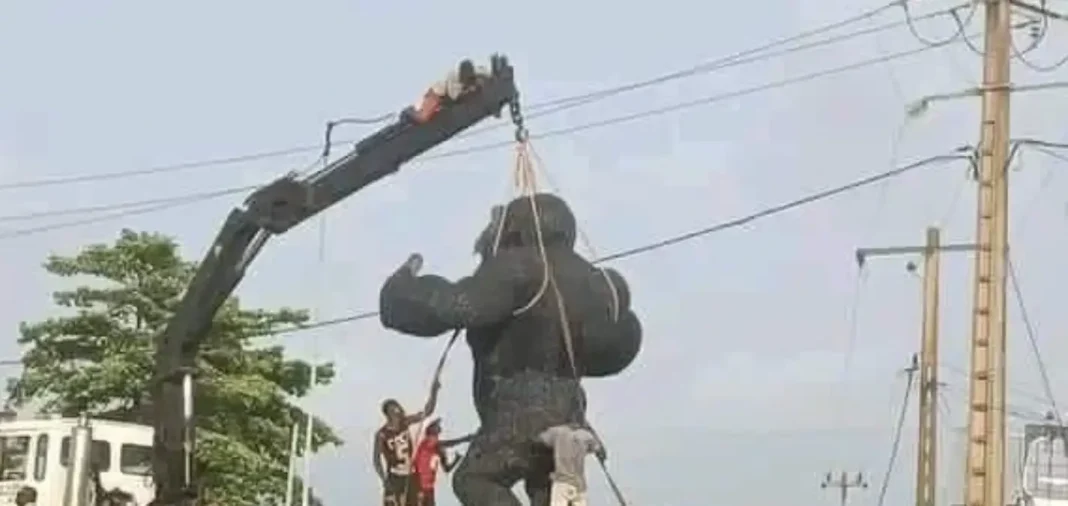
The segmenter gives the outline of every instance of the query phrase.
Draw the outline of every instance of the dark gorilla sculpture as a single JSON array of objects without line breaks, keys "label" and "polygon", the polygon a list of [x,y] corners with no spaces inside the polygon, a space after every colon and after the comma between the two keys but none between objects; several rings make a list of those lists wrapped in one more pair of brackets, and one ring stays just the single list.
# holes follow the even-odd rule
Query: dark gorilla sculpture
[{"label": "dark gorilla sculpture", "polygon": [[[559,311],[553,289],[547,287],[531,309],[515,314],[539,294],[545,275],[530,197],[521,197],[510,202],[506,210],[494,209],[493,218],[475,244],[482,261],[474,273],[453,283],[437,275],[418,275],[422,260],[415,255],[386,281],[380,293],[380,310],[382,325],[409,335],[431,337],[464,327],[474,361],[473,396],[481,425],[453,479],[454,492],[464,506],[519,506],[519,502],[509,489],[522,479],[533,506],[548,505],[550,460],[548,452],[533,443],[535,436],[550,426],[571,422],[585,423],[585,393],[571,368],[564,341]],[[576,221],[565,201],[550,194],[537,194],[534,198],[552,276],[564,300],[575,354],[575,366],[582,377],[602,377],[618,374],[634,360],[640,348],[642,333],[639,320],[630,309],[630,294],[624,278],[611,268],[602,272],[575,252]],[[494,243],[499,234],[499,244],[494,253]]]}]

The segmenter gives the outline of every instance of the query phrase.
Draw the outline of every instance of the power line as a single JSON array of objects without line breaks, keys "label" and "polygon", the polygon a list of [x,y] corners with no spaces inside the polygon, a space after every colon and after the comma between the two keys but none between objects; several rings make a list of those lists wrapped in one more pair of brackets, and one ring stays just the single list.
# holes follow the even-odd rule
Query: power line
[{"label": "power line", "polygon": [[[68,215],[134,209],[130,214],[141,214],[155,210],[161,210],[193,202],[205,201],[224,196],[252,191],[262,185],[246,185],[229,188],[167,197],[163,197],[111,204],[85,206],[26,213],[13,215],[0,216],[0,223],[7,222],[20,221]],[[77,220],[78,221],[42,227],[46,229],[64,228],[73,224],[93,223],[95,221]],[[321,160],[317,159],[296,174],[306,173],[312,170],[320,164]],[[121,217],[128,214],[117,213],[114,215],[89,219],[102,220]],[[11,234],[25,233],[28,231],[16,231]]]},{"label": "power line", "polygon": [[1012,257],[1007,258],[1008,277],[1020,312],[1021,319],[1024,324],[1029,344],[1036,361],[1045,394],[1047,397],[1058,425],[1064,427],[1062,416],[1057,404],[1050,378],[1037,341],[1037,333],[1029,316]]},{"label": "power line", "polygon": [[[534,118],[609,98],[615,95],[676,80],[713,72],[745,64],[766,60],[873,34],[912,24],[917,21],[931,19],[963,7],[967,4],[918,16],[907,21],[892,22],[831,37],[773,52],[766,51],[816,35],[820,35],[857,22],[869,19],[899,4],[899,0],[896,0],[885,5],[845,19],[788,37],[782,38],[758,47],[746,50],[715,60],[698,64],[689,68],[665,74],[645,80],[571,97],[567,97],[536,105],[528,108],[536,112],[527,115],[528,119]],[[495,127],[484,127],[476,131],[483,131],[489,130]]]},{"label": "power line", "polygon": [[[1027,398],[1033,401],[1048,405],[1048,399],[1047,397],[1028,390],[1016,383],[1006,385],[1014,395]],[[941,362],[938,366],[946,371],[966,380],[970,377],[971,373],[963,368],[946,362]]]},{"label": "power line", "polygon": [[0,190],[13,190],[81,183],[86,182],[119,179],[155,174],[171,172],[256,161],[293,155],[321,149],[321,146],[295,146],[293,147],[242,155],[164,165],[140,169],[74,176],[68,176],[0,184]]},{"label": "power line", "polygon": [[[928,158],[843,185],[825,190],[782,204],[766,208],[750,215],[642,246],[622,251],[592,260],[596,264],[638,255],[714,233],[736,228],[770,216],[788,211],[801,206],[823,200],[867,186],[929,165],[970,158],[963,155],[941,155]],[[339,325],[379,317],[379,311],[364,311],[345,316],[253,334],[257,337],[277,336]],[[21,360],[0,360],[0,366],[21,366]]]},{"label": "power line", "polygon": [[[1048,421],[1049,405],[1044,396],[1035,398],[1041,407],[1037,408],[1029,403],[1008,403],[1002,408],[990,408],[996,412],[1002,412],[1017,419],[1035,421]],[[968,391],[967,378],[971,375],[968,373],[961,375],[966,382],[962,385],[951,383],[941,383],[940,385],[944,391],[942,393],[951,392],[954,396],[958,395],[966,399],[968,396]]]},{"label": "power line", "polygon": [[908,165],[880,173],[840,186],[821,191],[786,203],[766,208],[753,214],[650,244],[615,253],[597,260],[597,263],[618,259],[651,251],[713,233],[742,226],[766,217],[822,200],[888,179],[898,176],[933,163],[940,163],[957,160],[969,160],[970,156],[962,155],[941,155],[922,160]]},{"label": "power line", "polygon": [[[877,506],[883,506],[887,491],[889,481],[892,475],[899,450],[904,428],[905,420],[908,410],[915,372],[919,369],[914,363],[910,368],[906,369],[907,377],[903,401],[899,410],[899,416],[896,424],[889,458],[886,470],[883,477],[877,501]],[[915,355],[913,358],[915,362]]]},{"label": "power line", "polygon": [[[712,72],[739,65],[765,60],[856,38],[899,27],[905,24],[942,15],[960,6],[915,17],[911,20],[885,24],[762,55],[759,53],[831,31],[865,19],[869,19],[899,4],[895,1],[883,6],[825,25],[711,61],[649,79],[534,104],[527,107],[530,112],[528,118],[545,116],[609,98],[616,95],[681,79]],[[0,191],[44,187],[128,178],[270,159],[321,150],[322,144],[294,146],[287,148],[242,155],[163,165],[139,169],[88,175],[68,176],[0,184]],[[460,138],[500,128],[507,125],[492,125],[474,129],[456,136]],[[355,121],[363,124],[383,121],[392,115],[388,114],[369,119]]]},{"label": "power line", "polygon": [[[899,5],[902,7],[908,28],[913,37],[925,45],[933,47],[943,46],[953,42],[962,37],[977,11],[978,4],[974,3],[970,4],[970,9],[965,19],[962,21],[956,13],[958,9],[969,6],[968,4],[937,12],[932,16],[913,16],[909,7],[909,0],[902,0]],[[942,15],[949,15],[955,22],[957,29],[953,35],[941,40],[931,40],[921,35],[915,26],[915,22],[926,17],[928,18]]]},{"label": "power line", "polygon": [[[531,139],[543,139],[570,135],[582,132],[654,117],[784,87],[848,72],[866,67],[912,56],[938,48],[925,46],[919,48],[903,51],[789,78],[647,110],[567,127],[531,135]],[[0,233],[0,240],[31,235],[47,231],[78,226],[125,217],[131,215],[144,214],[190,204],[244,191],[248,187],[242,187],[145,201],[123,203],[116,208],[105,206],[94,206],[94,211],[148,206],[144,208],[102,216]],[[444,152],[423,157],[414,162],[422,162],[470,154],[513,146],[514,142],[510,140],[483,144]],[[0,222],[30,219],[26,215],[0,216]],[[32,217],[41,217],[47,213],[56,214],[73,214],[73,211],[58,210],[31,214]]]},{"label": "power line", "polygon": [[[821,191],[781,204],[768,207],[743,217],[727,221],[641,246],[621,251],[592,260],[591,263],[597,264],[642,254],[695,239],[704,236],[742,226],[764,218],[846,193],[928,166],[958,160],[970,160],[970,156],[953,154],[935,156],[870,176],[842,185]],[[262,335],[280,335],[378,317],[378,311],[365,311],[348,316],[290,328],[274,330]]]},{"label": "power line", "polygon": [[[778,39],[760,46],[738,52],[728,56],[696,65],[689,68],[673,72],[645,80],[574,96],[557,99],[533,106],[531,109],[547,108],[577,103],[586,103],[590,100],[598,100],[629,91],[707,72],[721,69],[726,66],[733,66],[737,60],[771,49],[813,36],[818,35],[855,23],[869,19],[895,6],[898,2],[894,1],[879,7],[874,8],[853,16],[790,36]],[[902,23],[894,23],[893,27],[901,26]]]},{"label": "power line", "polygon": [[207,200],[223,196],[255,190],[259,185],[247,185],[213,191],[196,193],[169,197],[165,197],[118,203],[66,208],[12,215],[0,216],[0,223],[5,222],[25,221],[37,219],[80,214],[113,211],[127,209],[142,208],[150,206],[172,203],[183,203],[188,201]]}]

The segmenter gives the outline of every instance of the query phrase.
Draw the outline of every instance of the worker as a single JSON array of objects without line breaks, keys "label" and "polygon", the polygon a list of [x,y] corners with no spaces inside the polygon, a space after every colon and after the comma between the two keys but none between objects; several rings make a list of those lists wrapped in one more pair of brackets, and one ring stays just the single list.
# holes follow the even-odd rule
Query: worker
[{"label": "worker", "polygon": [[35,506],[37,499],[37,493],[35,489],[28,486],[24,486],[17,491],[14,502],[16,506]]},{"label": "worker", "polygon": [[475,66],[471,60],[463,60],[455,71],[449,72],[444,79],[433,84],[426,91],[418,104],[403,111],[402,118],[421,124],[428,121],[441,110],[443,106],[456,101],[479,86],[484,79],[490,76],[489,72]]},{"label": "worker", "polygon": [[423,410],[412,415],[407,415],[399,402],[394,399],[387,399],[382,404],[381,409],[385,419],[384,425],[376,431],[372,458],[375,471],[383,485],[383,506],[411,506],[416,486],[413,482],[412,469],[412,458],[413,446],[411,434],[409,430],[412,425],[420,422],[432,414],[436,406],[438,392],[441,384],[436,380],[432,385],[431,393]]},{"label": "worker", "polygon": [[606,458],[605,449],[596,436],[590,431],[578,424],[572,424],[553,426],[538,435],[539,442],[551,448],[553,452],[554,470],[551,474],[550,506],[587,506],[586,497],[587,486],[584,469],[585,457],[592,452],[603,463]]},{"label": "worker", "polygon": [[446,450],[453,446],[469,442],[474,436],[472,434],[459,438],[447,440],[440,439],[442,428],[440,419],[435,419],[427,425],[424,436],[420,442],[415,453],[414,464],[414,470],[418,487],[416,493],[416,506],[435,506],[435,489],[436,477],[439,466],[448,474],[460,461],[462,455],[457,453],[452,461],[449,461]]}]

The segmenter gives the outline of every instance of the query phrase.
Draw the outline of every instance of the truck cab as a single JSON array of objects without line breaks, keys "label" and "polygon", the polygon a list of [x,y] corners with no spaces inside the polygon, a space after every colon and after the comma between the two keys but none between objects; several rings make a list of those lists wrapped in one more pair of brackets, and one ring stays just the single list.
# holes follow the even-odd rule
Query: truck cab
[{"label": "truck cab", "polygon": [[[70,461],[72,431],[78,422],[78,418],[54,418],[0,422],[0,506],[14,505],[15,496],[19,489],[28,486],[37,490],[37,506],[58,506],[62,504],[68,480]],[[151,465],[153,428],[144,425],[104,420],[91,420],[92,436],[90,459],[92,467],[98,471],[101,486],[108,491],[119,489],[131,495],[136,505],[145,506],[151,501],[155,494]]]},{"label": "truck cab", "polygon": [[1024,506],[1068,506],[1068,447],[1066,443],[1067,430],[1055,423],[1027,424],[1025,428],[1022,462],[1020,469],[1021,499]]}]

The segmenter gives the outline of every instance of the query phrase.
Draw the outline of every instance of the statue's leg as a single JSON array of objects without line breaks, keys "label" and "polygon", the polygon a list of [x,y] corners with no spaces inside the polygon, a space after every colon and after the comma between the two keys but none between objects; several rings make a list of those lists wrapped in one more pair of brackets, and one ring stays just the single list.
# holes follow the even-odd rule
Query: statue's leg
[{"label": "statue's leg", "polygon": [[501,438],[480,434],[471,443],[465,457],[453,474],[453,490],[462,506],[521,506],[520,500],[511,492],[511,488],[522,476],[513,466],[516,456],[516,449]]},{"label": "statue's leg", "polygon": [[551,497],[551,484],[550,473],[553,467],[552,454],[548,449],[535,448],[532,452],[530,466],[524,477],[524,487],[531,506],[549,506]]},{"label": "statue's leg", "polygon": [[524,485],[526,493],[528,497],[530,506],[550,506],[551,481],[547,475],[528,475],[524,480]]}]

